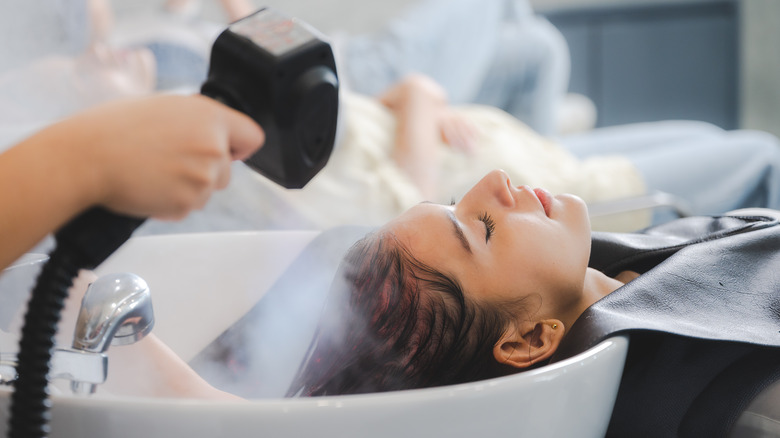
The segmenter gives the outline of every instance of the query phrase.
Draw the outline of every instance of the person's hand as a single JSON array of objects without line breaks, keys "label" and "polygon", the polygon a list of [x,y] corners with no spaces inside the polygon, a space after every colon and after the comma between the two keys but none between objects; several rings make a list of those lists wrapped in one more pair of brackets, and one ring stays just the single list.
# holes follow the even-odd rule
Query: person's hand
[{"label": "person's hand", "polygon": [[[427,76],[419,74],[410,74],[379,96],[380,102],[393,112],[398,117],[412,117],[419,118],[423,114],[427,121],[437,130],[442,141],[457,150],[470,154],[476,149],[477,135],[477,130],[474,124],[462,115],[454,111],[448,104],[447,94],[443,87]],[[431,147],[434,145],[425,145]]]},{"label": "person's hand", "polygon": [[73,133],[82,143],[66,153],[77,159],[77,165],[89,178],[94,202],[116,212],[133,216],[172,219],[181,218],[191,210],[201,208],[214,190],[224,188],[229,182],[231,161],[247,159],[264,141],[264,132],[252,119],[243,114],[204,96],[178,96],[168,95],[110,103],[82,113],[67,121],[69,132]]},{"label": "person's hand", "polygon": [[378,96],[380,102],[395,113],[407,111],[411,107],[425,106],[427,110],[434,109],[437,111],[447,106],[447,94],[443,87],[432,79],[422,74],[409,74]]},{"label": "person's hand", "polygon": [[202,207],[214,190],[225,187],[229,180],[231,160],[244,160],[263,144],[265,138],[262,129],[249,117],[204,96],[181,96],[167,95],[115,102],[92,108],[41,130],[0,154],[0,186],[9,189],[0,191],[0,232],[4,239],[0,249],[0,268],[4,267],[78,214],[92,207],[102,206],[117,213],[138,217],[181,218],[191,210]]},{"label": "person's hand", "polygon": [[478,130],[471,120],[458,113],[448,109],[441,114],[439,118],[439,126],[442,140],[453,148],[462,152],[470,155],[475,152],[477,145]]}]

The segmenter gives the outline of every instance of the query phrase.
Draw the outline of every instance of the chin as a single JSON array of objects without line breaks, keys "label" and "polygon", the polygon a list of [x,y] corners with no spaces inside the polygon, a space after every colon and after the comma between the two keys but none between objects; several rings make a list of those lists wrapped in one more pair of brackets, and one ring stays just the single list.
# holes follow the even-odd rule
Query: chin
[{"label": "chin", "polygon": [[590,219],[586,203],[578,196],[570,194],[562,194],[555,197],[564,205],[564,213],[567,220],[581,222],[590,231]]}]

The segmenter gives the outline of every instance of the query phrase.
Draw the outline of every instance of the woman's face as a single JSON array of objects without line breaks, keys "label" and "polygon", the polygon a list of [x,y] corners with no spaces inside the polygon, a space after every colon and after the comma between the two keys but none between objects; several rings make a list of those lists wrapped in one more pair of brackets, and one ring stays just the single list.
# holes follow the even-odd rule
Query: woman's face
[{"label": "woman's face", "polygon": [[572,195],[552,196],[545,191],[524,186],[514,187],[506,174],[501,171],[493,171],[476,184],[458,203],[452,206],[424,203],[417,205],[386,225],[386,229],[394,234],[415,258],[460,282],[468,298],[495,302],[514,301],[529,295],[537,295],[541,300],[536,317],[556,317],[558,313],[576,305],[582,297],[585,275],[590,252],[590,225],[584,201]]}]

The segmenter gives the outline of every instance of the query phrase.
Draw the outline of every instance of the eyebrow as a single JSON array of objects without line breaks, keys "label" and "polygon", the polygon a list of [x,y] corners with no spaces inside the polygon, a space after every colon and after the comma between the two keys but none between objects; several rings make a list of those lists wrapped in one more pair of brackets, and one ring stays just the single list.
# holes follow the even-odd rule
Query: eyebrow
[{"label": "eyebrow", "polygon": [[464,233],[462,228],[459,223],[454,214],[451,210],[447,210],[447,216],[453,226],[454,233],[461,244],[465,251],[471,254],[472,252],[470,245]]}]

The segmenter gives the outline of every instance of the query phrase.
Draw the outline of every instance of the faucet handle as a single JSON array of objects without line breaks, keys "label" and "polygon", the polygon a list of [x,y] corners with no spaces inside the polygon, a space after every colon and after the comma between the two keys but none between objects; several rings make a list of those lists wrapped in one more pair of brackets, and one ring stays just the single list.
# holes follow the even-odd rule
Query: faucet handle
[{"label": "faucet handle", "polygon": [[108,356],[104,353],[98,353],[88,352],[71,349],[58,348],[53,352],[50,376],[53,379],[60,378],[70,380],[73,382],[82,382],[92,384],[99,384],[104,383],[107,377],[108,363]]},{"label": "faucet handle", "polygon": [[[58,348],[53,351],[49,375],[50,379],[69,379],[74,393],[93,393],[97,384],[104,383],[107,377],[108,363],[108,356],[104,353],[95,353],[63,348]],[[16,369],[18,362],[16,353],[0,353],[0,384],[9,385],[15,381],[18,375]]]},{"label": "faucet handle", "polygon": [[18,377],[18,374],[16,370],[17,364],[17,358],[16,353],[0,353],[0,385],[12,385]]}]

